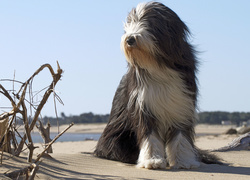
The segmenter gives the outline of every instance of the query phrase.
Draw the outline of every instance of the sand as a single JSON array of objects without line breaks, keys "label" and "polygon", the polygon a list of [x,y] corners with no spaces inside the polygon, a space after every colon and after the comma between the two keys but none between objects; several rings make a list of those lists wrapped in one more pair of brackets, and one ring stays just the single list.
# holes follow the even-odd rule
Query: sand
[{"label": "sand", "polygon": [[[212,165],[202,164],[200,168],[189,170],[175,170],[171,169],[161,170],[156,170],[138,169],[133,165],[102,159],[95,157],[91,154],[96,146],[97,141],[81,141],[77,142],[56,142],[53,146],[54,153],[51,154],[52,158],[43,158],[37,175],[35,179],[148,179],[146,180],[155,179],[224,179],[228,180],[235,179],[250,179],[250,151],[217,152],[216,154],[222,158],[229,165]],[[231,127],[219,126],[214,126],[200,125],[196,127],[197,134],[208,134],[205,136],[198,136],[196,139],[196,145],[202,149],[212,149],[221,147],[227,144],[237,136],[235,135],[225,135],[221,134]],[[7,179],[3,174],[3,172],[16,170],[21,168],[27,166],[26,159],[27,154],[23,153],[21,157],[9,158],[9,154],[4,154],[3,161],[3,165],[0,166],[0,179]],[[71,129],[71,132],[83,132],[100,133],[106,125],[100,124],[102,125],[78,125]],[[41,153],[42,148],[35,150],[35,154]]]}]

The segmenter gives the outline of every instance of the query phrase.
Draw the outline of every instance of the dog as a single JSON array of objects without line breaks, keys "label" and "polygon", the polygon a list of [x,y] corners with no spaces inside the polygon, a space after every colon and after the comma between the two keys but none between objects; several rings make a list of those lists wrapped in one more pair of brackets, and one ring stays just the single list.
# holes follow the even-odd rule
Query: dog
[{"label": "dog", "polygon": [[217,157],[204,151],[199,150],[194,143],[194,139],[195,135],[194,128],[197,117],[196,111],[198,90],[196,74],[197,68],[197,63],[196,52],[194,48],[189,42],[190,33],[188,28],[175,12],[161,3],[157,2],[150,2],[146,3],[141,3],[131,10],[124,25],[124,34],[121,39],[121,48],[124,52],[128,65],[128,71],[122,78],[114,97],[111,111],[109,121],[97,144],[94,154],[99,157],[135,164],[140,168],[155,169],[163,169],[167,166],[174,168],[183,168],[187,169],[199,167],[201,162],[210,163],[220,163]]}]

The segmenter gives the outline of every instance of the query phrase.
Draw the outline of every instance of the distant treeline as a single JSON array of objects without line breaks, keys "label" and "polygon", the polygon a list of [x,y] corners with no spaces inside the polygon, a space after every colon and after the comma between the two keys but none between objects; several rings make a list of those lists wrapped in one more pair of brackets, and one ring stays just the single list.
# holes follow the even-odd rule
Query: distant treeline
[{"label": "distant treeline", "polygon": [[58,120],[60,125],[63,124],[70,124],[72,122],[76,123],[74,124],[83,123],[107,123],[109,118],[109,114],[103,115],[94,114],[91,112],[87,113],[85,113],[78,115],[73,115],[67,116],[63,113],[61,113],[61,116],[57,118],[53,117],[49,117],[45,116],[43,119],[44,124],[45,123],[50,122],[51,125],[56,125]]},{"label": "distant treeline", "polygon": [[[201,112],[198,114],[199,118],[198,123],[215,124],[221,124],[222,121],[229,121],[233,124],[239,125],[241,123],[250,120],[250,112],[247,113],[243,112],[233,112],[231,113],[227,112],[217,111],[215,112]],[[87,113],[84,113],[77,116],[78,115],[73,115],[67,116],[63,113],[61,113],[61,115],[58,119],[59,124],[70,124],[71,122],[78,123],[107,123],[109,118],[109,114],[103,115],[94,114],[91,112]],[[49,121],[51,125],[56,125],[57,123],[57,118],[53,117],[49,117],[45,116],[43,119],[43,122],[46,123]]]},{"label": "distant treeline", "polygon": [[233,113],[218,111],[214,111],[216,112],[202,112],[197,115],[199,115],[199,119],[198,123],[216,124],[221,124],[222,121],[230,121],[231,123],[232,124],[239,125],[243,122],[248,121],[250,120],[250,112],[231,112]]}]

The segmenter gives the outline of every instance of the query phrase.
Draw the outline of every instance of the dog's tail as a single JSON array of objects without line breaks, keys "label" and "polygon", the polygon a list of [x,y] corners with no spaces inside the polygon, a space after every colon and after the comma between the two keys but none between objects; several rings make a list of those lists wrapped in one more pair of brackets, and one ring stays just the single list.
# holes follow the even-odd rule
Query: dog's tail
[{"label": "dog's tail", "polygon": [[196,148],[199,160],[204,163],[207,164],[215,164],[224,165],[224,162],[223,164],[222,159],[217,156],[218,155],[213,154],[207,150],[202,150],[198,148]]}]

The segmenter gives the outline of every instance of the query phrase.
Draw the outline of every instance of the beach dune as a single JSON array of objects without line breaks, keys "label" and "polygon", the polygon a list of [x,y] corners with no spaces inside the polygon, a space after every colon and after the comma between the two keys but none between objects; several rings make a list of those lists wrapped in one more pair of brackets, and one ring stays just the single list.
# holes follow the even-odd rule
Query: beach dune
[{"label": "beach dune", "polygon": [[[244,151],[216,152],[215,154],[222,158],[227,165],[213,165],[201,164],[200,168],[188,170],[184,169],[178,170],[168,168],[165,170],[156,170],[138,169],[133,165],[94,157],[92,153],[96,145],[97,141],[81,141],[77,142],[56,142],[53,146],[54,153],[50,155],[53,158],[42,158],[39,170],[35,179],[149,179],[219,179],[250,179],[250,151]],[[201,133],[205,133],[210,134],[205,136],[198,136],[196,139],[196,145],[202,149],[212,149],[221,147],[226,145],[237,136],[235,135],[225,135],[221,134],[225,127],[220,126],[212,128],[209,126],[204,126],[198,130]],[[25,153],[20,157],[9,158],[10,155],[4,153],[3,162],[0,168],[0,179],[9,179],[3,175],[4,172],[9,171],[17,170],[29,165],[26,161],[26,155]],[[35,152],[38,153],[39,149]]]}]

